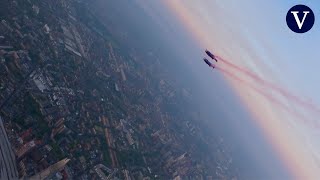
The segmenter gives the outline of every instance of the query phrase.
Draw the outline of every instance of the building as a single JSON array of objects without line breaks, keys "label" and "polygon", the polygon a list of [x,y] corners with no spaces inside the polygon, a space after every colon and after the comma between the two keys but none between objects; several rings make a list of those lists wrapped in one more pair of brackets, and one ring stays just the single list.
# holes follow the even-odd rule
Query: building
[{"label": "building", "polygon": [[16,160],[7,136],[1,117],[0,118],[0,162],[0,179],[7,179],[9,180],[14,179],[18,179],[18,173],[16,164]]},{"label": "building", "polygon": [[123,175],[124,173],[125,180],[131,180],[131,178],[128,170],[123,170]]},{"label": "building", "polygon": [[66,158],[50,166],[44,170],[37,174],[29,178],[31,180],[43,180],[49,177],[62,170],[70,160]]},{"label": "building", "polygon": [[123,68],[120,69],[122,80],[124,81],[128,80],[127,79],[125,74]]},{"label": "building", "polygon": [[34,141],[36,140],[32,140],[32,141],[25,143],[22,147],[18,149],[16,153],[17,155],[18,160],[20,160],[26,155],[37,147],[38,144],[39,146],[42,142],[38,140]]},{"label": "building", "polygon": [[115,89],[118,93],[120,91],[119,87],[115,82]]}]

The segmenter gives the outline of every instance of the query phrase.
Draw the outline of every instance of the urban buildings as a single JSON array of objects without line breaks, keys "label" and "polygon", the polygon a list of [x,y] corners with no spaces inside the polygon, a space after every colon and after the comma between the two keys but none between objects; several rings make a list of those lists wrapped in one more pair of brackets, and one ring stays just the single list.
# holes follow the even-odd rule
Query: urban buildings
[{"label": "urban buildings", "polygon": [[[186,87],[179,86],[161,63],[168,57],[159,56],[166,52],[146,56],[147,52],[130,47],[129,42],[120,41],[119,35],[126,32],[113,31],[113,23],[102,22],[102,17],[94,13],[94,9],[88,1],[71,0],[38,1],[34,0],[17,0],[13,1],[4,1],[0,8],[0,12],[4,12],[0,25],[0,113],[3,118],[1,133],[7,132],[7,136],[1,135],[1,149],[6,155],[1,157],[7,166],[1,166],[1,177],[18,177],[24,179],[43,179],[48,177],[58,179],[125,179],[129,180],[142,179],[200,179],[209,176],[217,177],[216,172],[227,179],[233,174],[228,151],[221,153],[212,153],[219,151],[213,144],[219,144],[218,140],[203,133],[196,117],[197,107],[193,106],[192,97]],[[205,156],[201,156],[201,152],[209,152]],[[216,168],[216,161],[220,168]]]},{"label": "urban buildings", "polygon": [[62,170],[70,160],[66,158],[52,165],[40,172],[33,176],[28,179],[32,180],[43,180],[49,177]]},{"label": "urban buildings", "polygon": [[0,179],[7,180],[14,180],[18,178],[18,175],[16,161],[14,153],[12,152],[12,148],[8,139],[1,116],[0,118],[0,165]]}]

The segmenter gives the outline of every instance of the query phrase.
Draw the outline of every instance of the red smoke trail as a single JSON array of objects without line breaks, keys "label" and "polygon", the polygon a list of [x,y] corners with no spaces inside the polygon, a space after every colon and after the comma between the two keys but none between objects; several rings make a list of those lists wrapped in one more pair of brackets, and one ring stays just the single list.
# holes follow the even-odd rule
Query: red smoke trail
[{"label": "red smoke trail", "polygon": [[[215,68],[219,70],[223,73],[240,82],[245,85],[254,90],[265,97],[270,101],[275,104],[279,106],[296,117],[302,120],[306,123],[308,123],[306,120],[308,119],[303,115],[292,109],[277,99],[273,96],[265,92],[261,89],[258,88],[246,81],[233,74],[225,69],[216,66]],[[311,124],[314,126],[317,124]]]},{"label": "red smoke trail", "polygon": [[275,91],[276,91],[285,97],[289,99],[306,108],[307,109],[312,110],[317,113],[320,114],[320,108],[315,106],[315,105],[300,98],[294,95],[279,87],[272,83],[265,80],[253,73],[249,71],[248,70],[231,63],[224,59],[218,56],[216,56],[218,59],[227,65],[250,77],[259,83],[272,89]]}]

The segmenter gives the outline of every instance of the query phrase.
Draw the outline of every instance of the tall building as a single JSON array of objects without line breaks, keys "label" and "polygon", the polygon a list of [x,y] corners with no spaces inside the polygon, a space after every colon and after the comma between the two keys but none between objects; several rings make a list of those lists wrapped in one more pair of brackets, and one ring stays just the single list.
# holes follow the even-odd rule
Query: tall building
[{"label": "tall building", "polygon": [[0,179],[12,180],[13,179],[18,179],[18,176],[16,162],[15,157],[8,139],[3,123],[1,117],[0,118]]},{"label": "tall building", "polygon": [[66,159],[61,160],[58,162],[50,166],[44,170],[37,174],[29,178],[29,180],[43,180],[62,170],[70,160],[71,159],[64,158]]}]

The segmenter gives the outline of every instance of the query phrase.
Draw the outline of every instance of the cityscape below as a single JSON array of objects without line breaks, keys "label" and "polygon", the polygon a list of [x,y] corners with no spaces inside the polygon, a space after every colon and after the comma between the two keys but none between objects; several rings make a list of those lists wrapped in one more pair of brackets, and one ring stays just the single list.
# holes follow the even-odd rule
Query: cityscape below
[{"label": "cityscape below", "polygon": [[165,63],[170,61],[165,52],[145,51],[138,47],[131,47],[132,41],[126,40],[126,34],[118,31],[104,21],[101,15],[93,10],[94,6],[85,1],[75,0],[14,0],[1,2],[0,19],[0,149],[0,179],[78,179],[82,180],[91,179],[114,180],[118,179],[133,180],[164,179],[197,179],[201,180],[220,179],[241,179],[239,171],[233,162],[231,148],[220,135],[213,136],[205,130],[206,124],[200,123],[201,115],[188,87],[183,86],[170,75],[171,70],[166,67]]}]

